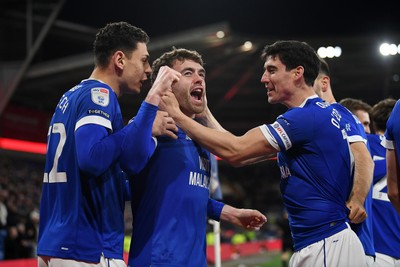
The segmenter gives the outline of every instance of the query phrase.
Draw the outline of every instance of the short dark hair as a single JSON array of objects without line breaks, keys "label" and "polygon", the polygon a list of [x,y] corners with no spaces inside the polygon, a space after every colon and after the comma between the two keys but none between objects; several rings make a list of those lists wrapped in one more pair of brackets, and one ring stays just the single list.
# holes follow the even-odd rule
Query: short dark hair
[{"label": "short dark hair", "polygon": [[176,60],[182,61],[187,60],[192,60],[197,63],[198,63],[202,66],[204,66],[204,64],[203,60],[201,56],[197,51],[185,49],[183,48],[178,48],[172,47],[172,50],[164,53],[158,58],[153,62],[152,67],[151,81],[154,82],[158,74],[159,70],[161,66],[165,66],[172,67]]},{"label": "short dark hair", "polygon": [[330,69],[328,64],[323,58],[319,58],[320,60],[320,68],[319,73],[325,74],[326,76],[330,77]]},{"label": "short dark hair", "polygon": [[108,65],[110,57],[117,51],[120,50],[127,54],[128,58],[137,47],[137,43],[143,43],[147,44],[149,41],[149,37],[146,32],[141,29],[130,24],[126,22],[120,21],[122,22],[115,22],[109,23],[104,27],[97,32],[95,40],[93,44],[93,48],[95,59],[95,65],[99,67],[104,67]]},{"label": "short dark hair", "polygon": [[385,131],[386,129],[386,124],[389,117],[396,103],[396,100],[392,98],[387,98],[380,101],[373,106],[370,113],[371,117],[372,124],[374,128],[375,131],[379,130],[380,131]]},{"label": "short dark hair", "polygon": [[320,66],[320,61],[319,57],[315,51],[310,45],[305,42],[294,40],[282,40],[274,43],[270,45],[266,45],[263,50],[261,56],[262,60],[266,60],[270,56],[274,57],[278,57],[281,61],[286,67],[286,70],[291,70],[301,65],[304,69],[304,78],[306,85],[313,86],[314,82],[318,75]]},{"label": "short dark hair", "polygon": [[366,111],[364,112],[370,113],[371,109],[371,106],[367,103],[359,99],[349,98],[343,98],[339,103],[346,107],[348,109],[354,114],[356,111],[361,110]]}]

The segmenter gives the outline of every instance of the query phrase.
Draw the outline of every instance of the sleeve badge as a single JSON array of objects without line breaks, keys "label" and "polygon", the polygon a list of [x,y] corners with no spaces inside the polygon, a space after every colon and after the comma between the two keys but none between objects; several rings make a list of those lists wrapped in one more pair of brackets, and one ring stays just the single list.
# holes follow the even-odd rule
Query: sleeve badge
[{"label": "sleeve badge", "polygon": [[92,88],[91,91],[91,97],[92,101],[96,104],[104,107],[108,106],[109,102],[109,90],[105,88]]}]

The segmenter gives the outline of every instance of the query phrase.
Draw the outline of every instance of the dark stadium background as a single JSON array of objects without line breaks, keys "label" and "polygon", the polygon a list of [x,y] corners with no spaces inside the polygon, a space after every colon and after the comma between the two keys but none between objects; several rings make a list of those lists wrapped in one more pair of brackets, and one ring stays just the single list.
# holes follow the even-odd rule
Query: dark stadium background
[{"label": "dark stadium background", "polygon": [[[207,73],[207,90],[209,105],[215,116],[226,129],[236,134],[242,134],[248,129],[273,120],[286,109],[282,105],[268,105],[265,90],[260,82],[262,67],[260,53],[264,45],[280,39],[295,39],[306,41],[316,49],[322,46],[341,46],[342,57],[327,59],[331,69],[333,89],[337,100],[347,97],[359,98],[372,105],[386,97],[400,98],[400,55],[382,57],[377,50],[382,42],[400,44],[400,23],[397,10],[390,1],[375,2],[371,5],[364,2],[340,1],[242,1],[222,0],[184,1],[180,0],[154,1],[34,0],[0,0],[0,185],[13,193],[6,198],[25,219],[37,208],[40,194],[44,156],[40,154],[16,151],[4,144],[11,139],[38,142],[42,150],[46,139],[48,123],[55,106],[62,94],[72,86],[90,75],[93,68],[91,50],[96,30],[111,21],[125,20],[144,29],[151,37],[149,48],[152,60],[173,46],[198,50],[205,60]],[[282,207],[279,189],[279,173],[274,160],[242,168],[233,168],[219,161],[220,176],[225,202],[239,206],[257,208],[266,214],[271,220],[262,230],[265,239],[274,233],[273,220],[280,214]],[[119,100],[126,122],[135,114],[148,89],[147,84],[139,96],[125,95]],[[240,47],[246,40],[254,43],[251,51],[243,51]],[[227,36],[221,40],[214,36],[218,30],[224,30]],[[23,143],[22,148],[29,148],[32,143]]]}]

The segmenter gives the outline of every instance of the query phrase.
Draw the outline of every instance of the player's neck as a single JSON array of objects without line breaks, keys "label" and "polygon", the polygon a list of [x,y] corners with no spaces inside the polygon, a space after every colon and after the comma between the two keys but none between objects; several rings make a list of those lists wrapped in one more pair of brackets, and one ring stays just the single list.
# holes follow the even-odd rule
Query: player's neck
[{"label": "player's neck", "polygon": [[106,70],[95,68],[89,78],[89,79],[93,79],[101,81],[106,84],[109,85],[119,98],[120,94],[120,91],[115,80],[115,77],[113,80],[113,75],[108,74]]}]

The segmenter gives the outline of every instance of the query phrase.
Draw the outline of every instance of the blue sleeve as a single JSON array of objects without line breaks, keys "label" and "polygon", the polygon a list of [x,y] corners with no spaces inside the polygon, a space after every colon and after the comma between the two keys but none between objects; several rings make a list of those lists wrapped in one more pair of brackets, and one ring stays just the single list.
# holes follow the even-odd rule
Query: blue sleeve
[{"label": "blue sleeve", "polygon": [[298,145],[302,145],[309,142],[313,137],[308,134],[313,131],[314,125],[314,115],[307,109],[293,108],[282,115],[278,116],[277,120],[273,123],[267,125],[268,130],[275,139],[282,152],[283,151],[287,151],[293,146]]},{"label": "blue sleeve", "polygon": [[207,210],[207,216],[212,219],[216,221],[220,221],[220,217],[223,207],[225,204],[216,200],[215,200],[211,198],[208,199]]},{"label": "blue sleeve", "polygon": [[75,142],[77,154],[78,165],[81,170],[94,176],[98,176],[105,172],[119,157],[121,150],[120,148],[122,143],[123,137],[122,131],[109,135],[106,128],[102,126],[94,124],[88,124],[78,128],[75,134]]},{"label": "blue sleeve", "polygon": [[155,147],[155,143],[152,137],[152,127],[158,108],[159,107],[143,102],[135,119],[132,123],[126,126],[121,130],[110,135],[105,127],[94,124],[88,124],[78,128],[75,135],[77,156],[79,167],[82,171],[98,176],[106,171],[115,161],[120,160],[122,169],[129,174],[137,173],[143,168],[154,151]]},{"label": "blue sleeve", "polygon": [[158,107],[145,102],[143,102],[135,119],[124,128],[126,134],[122,143],[122,148],[120,160],[121,167],[128,175],[132,175],[136,174],[142,170],[152,155],[156,147],[156,144],[152,136],[152,127],[157,113]]}]

